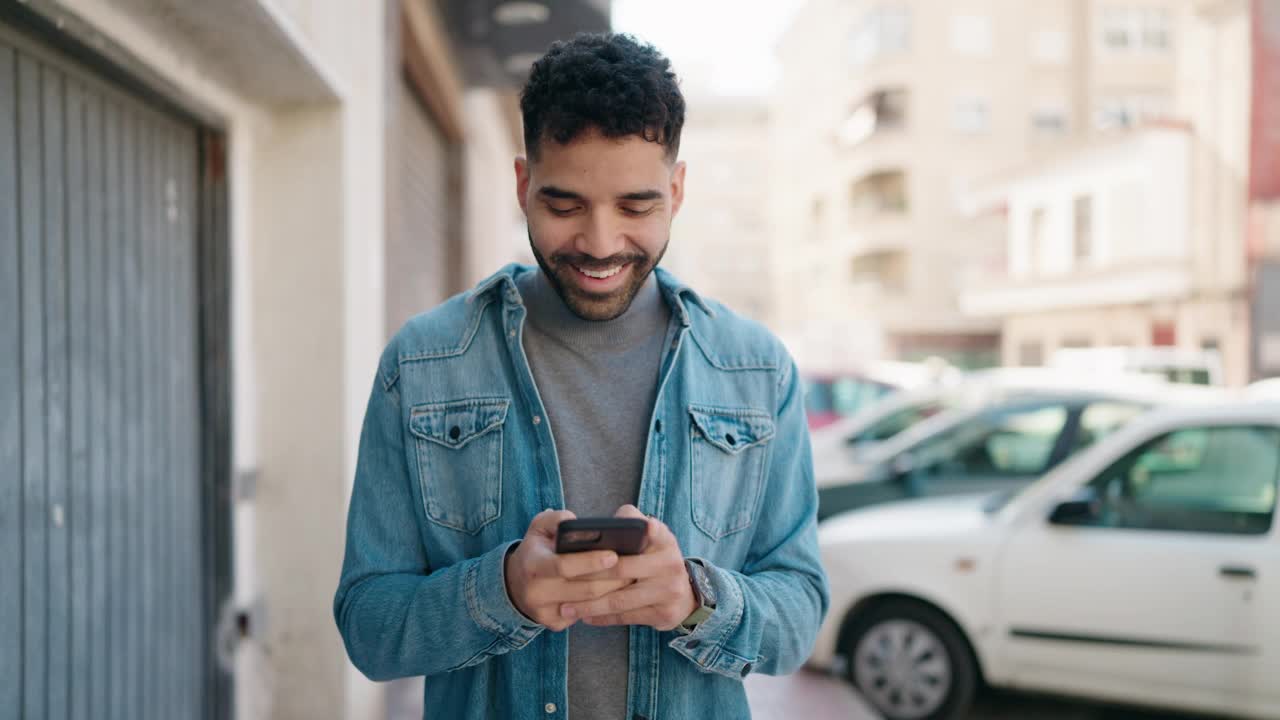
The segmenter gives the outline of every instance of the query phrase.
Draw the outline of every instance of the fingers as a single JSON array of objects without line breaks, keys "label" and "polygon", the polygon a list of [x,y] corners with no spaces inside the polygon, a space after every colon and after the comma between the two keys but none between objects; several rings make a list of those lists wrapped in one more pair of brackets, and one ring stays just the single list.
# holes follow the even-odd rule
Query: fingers
[{"label": "fingers", "polygon": [[560,578],[572,579],[599,573],[615,567],[619,559],[618,555],[612,550],[592,551],[561,554],[554,557],[557,573]]},{"label": "fingers", "polygon": [[655,517],[644,515],[635,505],[628,504],[620,507],[615,513],[615,517],[624,518],[646,519],[648,523],[645,552],[650,552],[669,544],[676,544],[676,539],[674,535],[666,525]]},{"label": "fingers", "polygon": [[552,591],[557,597],[547,599],[547,604],[554,603],[558,605],[568,603],[574,603],[592,601],[627,587],[633,583],[629,581],[619,580],[597,580],[593,581],[570,581],[562,582]]},{"label": "fingers", "polygon": [[573,511],[547,509],[537,514],[530,523],[528,531],[529,534],[535,533],[550,538],[554,538],[560,522],[577,518]]},{"label": "fingers", "polygon": [[621,580],[642,580],[664,576],[682,576],[686,574],[683,559],[678,553],[664,552],[620,557],[615,567],[601,574],[600,577]]},{"label": "fingers", "polygon": [[645,553],[653,553],[662,551],[672,546],[678,547],[678,540],[666,524],[656,518],[650,517],[648,521],[647,543]]},{"label": "fingers", "polygon": [[619,615],[655,604],[667,598],[668,590],[658,584],[637,583],[628,587],[592,600],[562,604],[559,612],[563,618],[572,619],[599,616]]}]

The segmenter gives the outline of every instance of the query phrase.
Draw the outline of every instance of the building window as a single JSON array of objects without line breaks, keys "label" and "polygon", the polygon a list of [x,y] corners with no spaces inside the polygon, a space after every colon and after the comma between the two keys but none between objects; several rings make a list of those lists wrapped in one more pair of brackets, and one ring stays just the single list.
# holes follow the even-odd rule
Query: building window
[{"label": "building window", "polygon": [[1067,134],[1068,126],[1067,111],[1059,104],[1043,105],[1034,110],[1031,117],[1032,130],[1039,135],[1049,135],[1054,136]]},{"label": "building window", "polygon": [[1065,64],[1069,59],[1070,51],[1067,32],[1060,30],[1040,30],[1032,33],[1030,41],[1032,61],[1042,64],[1057,65]]},{"label": "building window", "polygon": [[964,133],[979,133],[986,132],[989,128],[990,121],[988,104],[985,98],[961,98],[955,102],[953,106],[952,120],[953,130]]},{"label": "building window", "polygon": [[1111,52],[1131,52],[1135,51],[1158,52],[1167,51],[1171,45],[1170,36],[1171,32],[1169,12],[1163,8],[1123,7],[1112,7],[1102,13],[1099,28],[1099,39],[1101,47]]},{"label": "building window", "polygon": [[1141,45],[1144,49],[1154,51],[1164,51],[1170,48],[1170,21],[1168,12],[1160,8],[1147,8],[1139,11],[1139,24],[1141,35]]},{"label": "building window", "polygon": [[980,15],[956,15],[951,18],[950,37],[952,49],[959,54],[975,56],[986,56],[992,53],[992,28],[990,18]]},{"label": "building window", "polygon": [[1125,129],[1166,118],[1170,116],[1170,101],[1166,96],[1157,94],[1114,96],[1101,100],[1096,112],[1096,126],[1101,130]]},{"label": "building window", "polygon": [[869,284],[889,292],[900,293],[905,289],[906,281],[907,258],[905,253],[900,251],[880,251],[857,256],[852,263],[852,281],[856,284]]},{"label": "building window", "polygon": [[856,24],[850,36],[849,45],[849,58],[853,65],[862,65],[887,54],[905,52],[909,49],[911,22],[910,12],[907,7],[895,4],[879,6],[872,10]]},{"label": "building window", "polygon": [[1090,259],[1093,253],[1093,215],[1092,198],[1086,195],[1076,196],[1074,203],[1073,244],[1073,256],[1078,263]]},{"label": "building window", "polygon": [[851,213],[855,219],[886,214],[902,214],[908,210],[907,178],[905,172],[898,170],[886,170],[872,173],[854,182],[851,187]]},{"label": "building window", "polygon": [[1018,365],[1025,367],[1038,367],[1043,365],[1043,343],[1038,341],[1024,341],[1020,343],[1018,350]]},{"label": "building window", "polygon": [[906,127],[908,94],[905,89],[896,88],[875,91],[856,106],[840,130],[839,137],[840,143],[847,147],[858,144],[879,132],[898,130]]}]

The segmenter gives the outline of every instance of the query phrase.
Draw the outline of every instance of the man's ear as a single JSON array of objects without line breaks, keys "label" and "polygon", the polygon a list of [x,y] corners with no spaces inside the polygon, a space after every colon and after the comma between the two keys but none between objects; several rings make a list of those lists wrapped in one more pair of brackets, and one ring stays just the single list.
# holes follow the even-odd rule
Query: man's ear
[{"label": "man's ear", "polygon": [[679,211],[683,203],[686,168],[686,163],[683,161],[679,161],[674,166],[671,172],[671,187],[672,217],[674,218]]},{"label": "man's ear", "polygon": [[526,158],[522,156],[517,156],[514,161],[514,168],[516,180],[516,185],[517,201],[523,212],[527,215],[527,195],[530,182],[530,166]]}]

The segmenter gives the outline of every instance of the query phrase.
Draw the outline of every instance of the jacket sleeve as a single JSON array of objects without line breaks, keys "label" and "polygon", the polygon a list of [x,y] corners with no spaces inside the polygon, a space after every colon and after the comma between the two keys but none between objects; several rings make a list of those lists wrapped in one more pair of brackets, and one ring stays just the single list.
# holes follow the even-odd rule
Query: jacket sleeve
[{"label": "jacket sleeve", "polygon": [[703,560],[717,594],[716,610],[690,633],[677,636],[668,645],[705,671],[732,677],[744,677],[753,671],[774,675],[794,672],[807,660],[830,602],[826,575],[821,565],[817,541],[817,494],[801,384],[793,362],[789,361],[779,380],[780,405],[776,414],[777,431],[767,476],[764,501],[748,556],[741,570],[722,569]]},{"label": "jacket sleeve", "polygon": [[504,574],[505,556],[512,543],[506,543],[479,556],[444,567],[432,567],[420,533],[411,483],[416,481],[407,462],[398,379],[394,366],[388,382],[385,362],[370,396],[362,430],[356,474],[349,508],[344,562],[333,606],[335,619],[350,659],[359,670],[372,680],[443,673],[483,662],[489,658],[525,647],[544,629],[527,621],[513,606],[506,592]]}]

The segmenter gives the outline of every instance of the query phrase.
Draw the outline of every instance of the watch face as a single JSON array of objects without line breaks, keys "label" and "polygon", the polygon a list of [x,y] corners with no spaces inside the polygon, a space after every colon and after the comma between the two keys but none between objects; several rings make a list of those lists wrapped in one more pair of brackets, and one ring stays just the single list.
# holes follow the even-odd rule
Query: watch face
[{"label": "watch face", "polygon": [[715,607],[717,603],[714,587],[710,577],[704,567],[697,563],[689,563],[691,575],[691,577],[701,597],[703,605],[709,607]]}]

